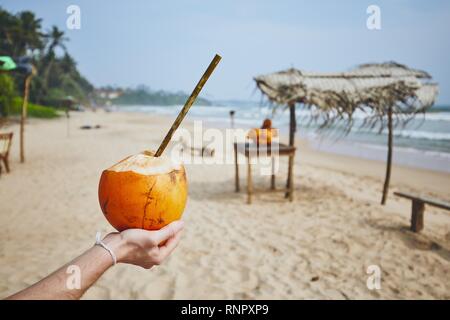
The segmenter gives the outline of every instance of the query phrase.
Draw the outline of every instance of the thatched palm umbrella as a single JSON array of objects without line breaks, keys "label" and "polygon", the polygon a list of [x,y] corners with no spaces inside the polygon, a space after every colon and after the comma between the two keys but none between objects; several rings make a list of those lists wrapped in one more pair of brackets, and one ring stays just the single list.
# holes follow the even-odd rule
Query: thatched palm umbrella
[{"label": "thatched palm umbrella", "polygon": [[15,69],[16,67],[16,65],[12,58],[8,56],[0,56],[0,72],[5,71],[11,71]]},{"label": "thatched palm umbrella", "polygon": [[388,131],[388,149],[386,173],[381,204],[385,204],[388,191],[391,171],[393,140],[393,128],[397,125],[404,124],[418,114],[424,112],[433,105],[438,93],[438,85],[430,82],[431,77],[427,72],[413,69],[394,62],[378,64],[363,64],[348,72],[334,73],[326,73],[308,72],[292,69],[256,77],[255,80],[258,87],[269,100],[276,105],[290,106],[290,144],[294,145],[294,137],[296,128],[295,103],[302,103],[313,112],[313,118],[322,121],[321,128],[327,127],[339,120],[345,120],[347,129],[353,127],[353,115],[356,110],[361,110],[367,114],[362,126],[374,127],[379,124],[380,131],[387,127]]}]

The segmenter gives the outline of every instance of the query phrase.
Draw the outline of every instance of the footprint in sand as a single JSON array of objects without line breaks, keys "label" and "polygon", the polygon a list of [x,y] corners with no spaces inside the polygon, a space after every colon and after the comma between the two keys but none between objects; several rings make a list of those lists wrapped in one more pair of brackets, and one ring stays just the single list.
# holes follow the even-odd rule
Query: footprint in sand
[{"label": "footprint in sand", "polygon": [[239,271],[238,270],[239,276],[235,279],[239,281],[237,287],[241,289],[242,291],[247,292],[251,291],[258,287],[259,283],[259,278],[256,271],[251,271],[249,268],[245,267],[241,267]]}]

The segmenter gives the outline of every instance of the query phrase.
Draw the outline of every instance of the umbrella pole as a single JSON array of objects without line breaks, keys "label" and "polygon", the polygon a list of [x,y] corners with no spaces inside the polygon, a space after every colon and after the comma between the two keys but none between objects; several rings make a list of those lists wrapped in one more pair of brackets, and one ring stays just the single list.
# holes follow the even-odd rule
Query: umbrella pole
[{"label": "umbrella pole", "polygon": [[69,111],[69,107],[67,107],[66,110],[67,128],[66,127],[67,131],[67,137],[71,136],[70,135],[70,128],[69,117],[70,119]]},{"label": "umbrella pole", "polygon": [[295,146],[295,134],[297,130],[296,117],[295,103],[291,103],[289,106],[290,110],[290,125],[289,144],[291,146]]},{"label": "umbrella pole", "polygon": [[[289,103],[290,118],[289,133],[289,146],[294,146],[295,144],[296,121],[295,108],[295,103]],[[291,184],[293,183],[292,178],[293,174],[294,156],[290,154],[289,158],[288,167],[288,176],[286,185],[286,189],[291,190]],[[291,195],[289,191],[285,193],[285,198],[291,197]]]},{"label": "umbrella pole", "polygon": [[24,147],[24,132],[25,122],[27,115],[28,100],[29,94],[29,87],[32,75],[28,75],[25,80],[24,88],[24,92],[22,108],[20,127],[20,162],[23,163],[25,162]]},{"label": "umbrella pole", "polygon": [[230,111],[231,128],[234,129],[234,111]]},{"label": "umbrella pole", "polygon": [[385,205],[387,198],[390,180],[391,174],[392,161],[393,149],[393,135],[392,114],[392,106],[390,106],[388,110],[388,150],[387,159],[386,174],[383,189],[381,204]]}]

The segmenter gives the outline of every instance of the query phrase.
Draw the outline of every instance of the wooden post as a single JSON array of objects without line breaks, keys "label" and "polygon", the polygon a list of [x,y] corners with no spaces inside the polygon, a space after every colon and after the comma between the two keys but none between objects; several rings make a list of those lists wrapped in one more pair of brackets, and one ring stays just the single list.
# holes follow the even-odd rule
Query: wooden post
[{"label": "wooden post", "polygon": [[234,129],[234,116],[235,112],[236,111],[232,110],[229,112],[230,116],[231,124],[231,128]]},{"label": "wooden post", "polygon": [[424,211],[425,206],[423,202],[418,200],[413,200],[412,203],[411,227],[412,232],[419,232],[423,229],[424,223],[423,221]]},{"label": "wooden post", "polygon": [[66,127],[67,131],[66,129],[67,137],[71,136],[70,135],[70,124],[69,120],[70,116],[69,111],[69,106],[66,106],[66,111],[65,109],[66,117],[67,122],[66,120],[67,129]]},{"label": "wooden post", "polygon": [[294,176],[293,172],[294,168],[294,155],[291,155],[289,158],[289,165],[290,167],[288,181],[288,187],[287,185],[288,191],[288,197],[290,202],[294,201],[293,200],[294,186]]},{"label": "wooden post", "polygon": [[[289,146],[294,146],[295,144],[296,121],[295,108],[295,102],[293,102],[289,104],[290,117],[289,136]],[[285,193],[285,198],[289,198],[291,202],[292,201],[293,177],[294,155],[295,154],[291,154],[290,156],[289,154],[288,173],[286,187],[289,191]]]},{"label": "wooden post", "polygon": [[20,162],[23,163],[25,162],[24,147],[24,137],[25,123],[27,115],[28,100],[29,94],[29,87],[32,76],[32,74],[31,74],[26,77],[24,85],[24,93],[23,100],[21,117],[20,126]]},{"label": "wooden post", "polygon": [[294,146],[295,145],[295,141],[296,123],[295,104],[296,103],[290,103],[289,105],[290,117],[290,121],[289,140],[289,144],[290,146]]},{"label": "wooden post", "polygon": [[385,205],[388,193],[391,174],[392,161],[393,147],[393,133],[392,112],[392,106],[390,106],[388,110],[388,151],[387,156],[386,173],[385,178],[381,203],[383,205]]},{"label": "wooden post", "polygon": [[250,154],[249,154],[247,158],[247,165],[248,169],[247,176],[247,203],[250,204],[252,203],[253,183],[252,185],[252,172]]},{"label": "wooden post", "polygon": [[237,144],[238,143],[234,142],[234,151],[235,169],[235,192],[239,192],[240,191],[239,176],[239,172],[238,155]]},{"label": "wooden post", "polygon": [[271,190],[275,190],[276,188],[276,184],[275,177],[276,179],[275,172],[275,157],[272,156],[271,159]]}]

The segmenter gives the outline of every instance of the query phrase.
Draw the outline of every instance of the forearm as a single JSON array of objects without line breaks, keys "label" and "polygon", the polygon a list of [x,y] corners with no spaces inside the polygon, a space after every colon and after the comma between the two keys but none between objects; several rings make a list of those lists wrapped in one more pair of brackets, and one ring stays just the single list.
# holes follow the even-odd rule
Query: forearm
[{"label": "forearm", "polygon": [[[37,283],[7,298],[8,299],[79,299],[96,281],[105,271],[113,265],[113,258],[109,251],[101,246],[96,245],[72,261]],[[168,225],[157,231],[150,231],[139,229],[130,229],[117,233],[112,233],[106,236],[102,241],[115,255],[118,263],[124,263],[136,265],[148,269],[159,264],[170,255],[179,242],[184,223],[181,221],[175,221]]]},{"label": "forearm", "polygon": [[[89,287],[93,285],[100,276],[109,268],[113,265],[113,262],[110,253],[100,246],[93,246],[84,253],[48,276],[30,287],[23,290],[9,297],[8,299],[79,299]],[[120,240],[113,236],[104,241],[115,250],[119,250]]]}]

